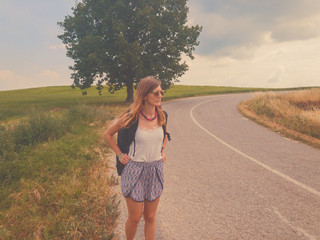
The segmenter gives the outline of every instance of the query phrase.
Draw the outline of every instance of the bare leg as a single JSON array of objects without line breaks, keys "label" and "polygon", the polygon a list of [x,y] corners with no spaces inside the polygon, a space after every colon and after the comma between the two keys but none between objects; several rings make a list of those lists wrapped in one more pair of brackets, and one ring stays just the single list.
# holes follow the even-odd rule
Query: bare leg
[{"label": "bare leg", "polygon": [[126,222],[125,229],[126,236],[127,240],[133,240],[137,229],[137,227],[142,215],[143,203],[144,202],[137,202],[133,200],[130,198],[126,198],[126,200],[128,211],[128,218]]},{"label": "bare leg", "polygon": [[155,236],[156,224],[156,211],[160,198],[159,196],[156,200],[151,202],[146,200],[144,206],[144,210],[145,228],[145,239],[148,240],[154,240]]}]

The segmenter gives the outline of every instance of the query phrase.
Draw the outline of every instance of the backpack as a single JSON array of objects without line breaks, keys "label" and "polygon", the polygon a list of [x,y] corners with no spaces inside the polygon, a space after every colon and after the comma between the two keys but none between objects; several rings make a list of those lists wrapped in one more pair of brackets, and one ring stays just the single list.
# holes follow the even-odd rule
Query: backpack
[{"label": "backpack", "polygon": [[[139,120],[138,119],[135,123],[128,128],[123,128],[119,130],[117,137],[117,144],[120,149],[123,153],[128,154],[130,145],[131,145],[132,141],[134,141],[134,150],[135,148],[135,134],[138,127]],[[117,172],[120,177],[121,175],[121,174],[126,164],[122,164],[118,156],[116,156],[116,162]],[[171,139],[170,135],[166,130],[166,126],[168,115],[165,111],[163,111],[165,115],[166,119],[166,123],[162,126],[164,132],[164,136],[163,141],[165,140],[165,137],[167,134],[169,142]]]}]

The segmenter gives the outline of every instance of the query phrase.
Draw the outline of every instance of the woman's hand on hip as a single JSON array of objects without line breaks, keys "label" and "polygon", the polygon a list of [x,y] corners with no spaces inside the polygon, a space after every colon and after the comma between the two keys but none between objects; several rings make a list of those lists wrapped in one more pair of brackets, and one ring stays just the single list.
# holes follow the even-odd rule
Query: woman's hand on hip
[{"label": "woman's hand on hip", "polygon": [[163,153],[161,153],[162,158],[161,159],[163,163],[166,162],[167,158],[165,154]]},{"label": "woman's hand on hip", "polygon": [[131,158],[126,154],[125,153],[122,157],[121,155],[120,162],[125,165],[126,164],[130,161]]}]

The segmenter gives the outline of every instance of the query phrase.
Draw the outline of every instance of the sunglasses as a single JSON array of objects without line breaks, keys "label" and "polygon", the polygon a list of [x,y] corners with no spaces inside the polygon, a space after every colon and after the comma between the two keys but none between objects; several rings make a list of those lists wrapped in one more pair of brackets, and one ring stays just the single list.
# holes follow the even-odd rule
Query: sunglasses
[{"label": "sunglasses", "polygon": [[152,91],[148,93],[152,93],[156,96],[161,96],[159,95],[164,96],[165,92],[161,90],[158,91],[154,92],[152,92]]}]

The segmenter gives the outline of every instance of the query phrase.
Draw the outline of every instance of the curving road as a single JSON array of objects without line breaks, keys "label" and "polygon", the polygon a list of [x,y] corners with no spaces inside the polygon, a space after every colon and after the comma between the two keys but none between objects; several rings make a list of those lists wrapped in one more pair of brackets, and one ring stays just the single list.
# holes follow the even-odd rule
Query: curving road
[{"label": "curving road", "polygon": [[[175,239],[180,240],[199,239],[286,239],[290,240],[299,239],[320,239],[320,151],[306,145],[290,140],[255,123],[243,117],[237,110],[237,105],[243,100],[251,98],[251,94],[230,94],[222,95],[188,98],[166,102],[163,107],[169,113],[168,128],[172,137],[172,141],[168,143],[166,151],[168,159],[165,165],[165,188],[160,201],[157,218],[157,228],[156,239]],[[122,234],[120,239],[125,239],[123,232],[126,210],[124,201],[122,201],[120,222],[118,231]],[[143,222],[142,220],[135,239],[143,239]]]}]

